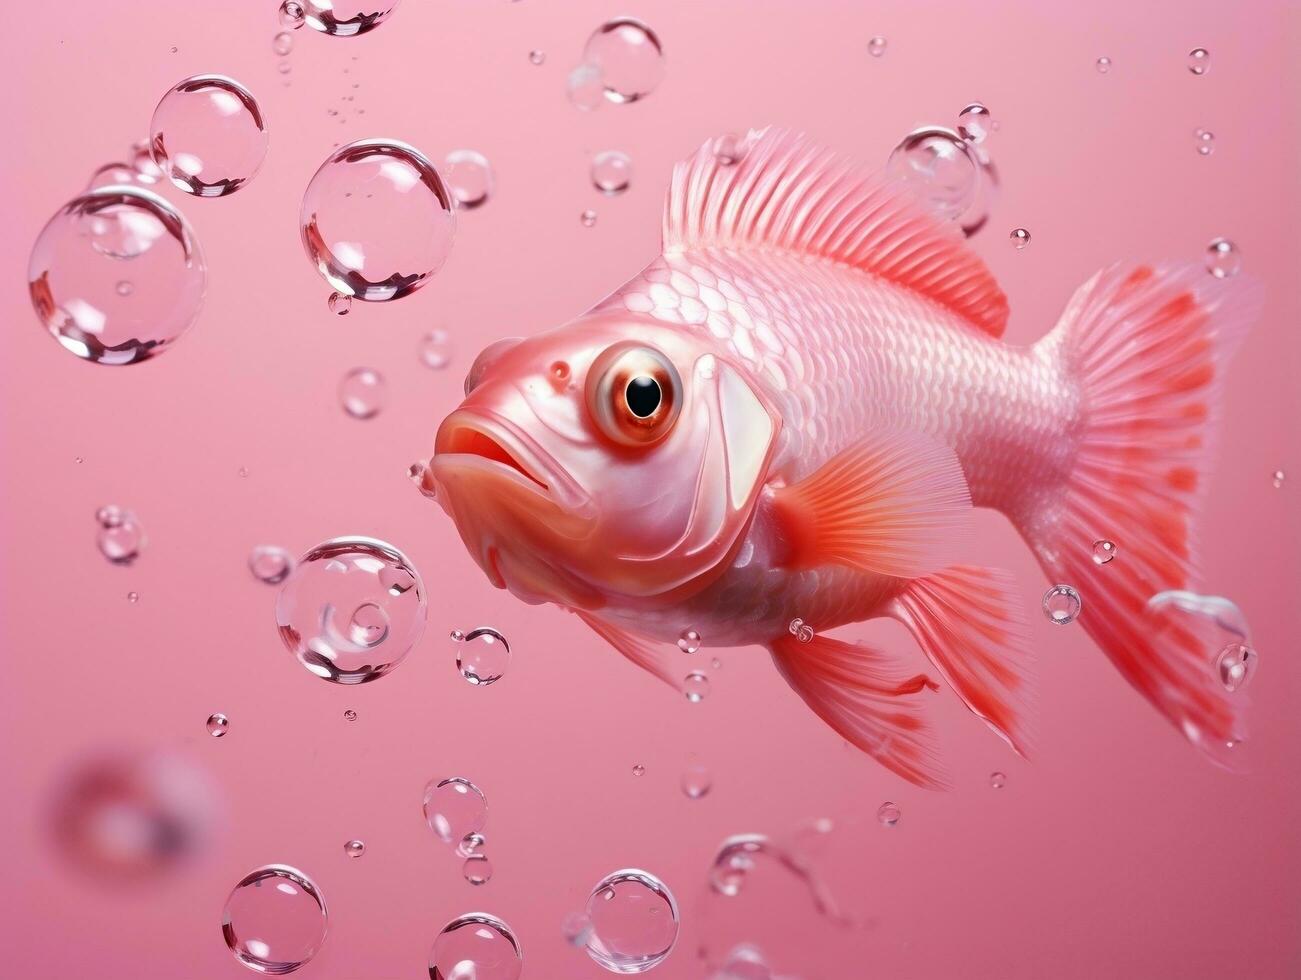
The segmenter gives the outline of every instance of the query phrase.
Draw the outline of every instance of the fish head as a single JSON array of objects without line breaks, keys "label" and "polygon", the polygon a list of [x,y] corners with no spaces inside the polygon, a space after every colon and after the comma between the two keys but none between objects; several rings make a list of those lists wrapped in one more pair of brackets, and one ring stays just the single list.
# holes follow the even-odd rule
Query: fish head
[{"label": "fish head", "polygon": [[440,424],[429,469],[436,498],[454,521],[466,546],[493,583],[532,603],[555,602],[574,609],[595,610],[610,605],[660,609],[701,588],[720,572],[744,535],[762,489],[780,425],[778,413],[742,367],[714,349],[709,335],[633,314],[592,314],[530,339],[499,341],[482,352],[467,376],[465,401]]}]

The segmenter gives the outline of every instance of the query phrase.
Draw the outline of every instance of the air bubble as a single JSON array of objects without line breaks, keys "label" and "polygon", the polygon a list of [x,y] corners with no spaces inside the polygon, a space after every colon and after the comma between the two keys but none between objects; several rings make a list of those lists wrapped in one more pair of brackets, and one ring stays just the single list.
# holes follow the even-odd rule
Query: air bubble
[{"label": "air bubble", "polygon": [[429,368],[437,370],[444,369],[451,361],[451,343],[449,335],[444,330],[435,329],[430,331],[422,338],[419,352],[421,361]]},{"label": "air bubble", "polygon": [[356,36],[373,30],[386,20],[398,5],[399,0],[303,0],[302,5],[305,23],[314,30],[331,36],[344,37]]},{"label": "air bubble", "polygon": [[1216,658],[1216,669],[1219,680],[1226,691],[1237,692],[1247,685],[1254,675],[1258,658],[1254,650],[1242,643],[1231,643],[1222,649]]},{"label": "air bubble", "polygon": [[228,948],[241,964],[257,973],[283,975],[297,970],[312,959],[325,941],[328,925],[328,914],[323,897],[314,882],[304,873],[286,865],[268,865],[249,873],[233,889],[223,910],[222,933]]},{"label": "air bubble", "polygon": [[457,630],[452,631],[451,638],[457,642],[456,664],[463,678],[472,685],[488,686],[501,679],[509,667],[511,659],[510,647],[505,636],[491,627],[479,627],[463,634]]},{"label": "air bubble", "polygon": [[604,102],[604,82],[599,68],[589,64],[582,64],[572,69],[567,78],[567,96],[572,105],[583,111],[592,111],[598,109]]},{"label": "air bubble", "polygon": [[340,403],[347,414],[357,419],[370,419],[377,415],[387,403],[387,385],[382,375],[370,368],[357,368],[345,375],[339,386]]},{"label": "air bubble", "polygon": [[594,226],[597,220],[597,215],[595,211],[591,209],[585,209],[580,215],[580,222],[585,227],[590,227]]},{"label": "air bubble", "polygon": [[495,176],[487,158],[477,151],[464,149],[450,152],[445,159],[444,172],[446,182],[458,206],[465,210],[476,209],[487,202],[495,190]]},{"label": "air bubble", "polygon": [[1095,63],[1095,67],[1098,73],[1105,74],[1111,70],[1112,62],[1110,58],[1106,56],[1100,56]]},{"label": "air bubble", "polygon": [[1116,556],[1117,548],[1114,542],[1105,539],[1101,539],[1094,542],[1092,549],[1092,557],[1094,562],[1099,565],[1107,564],[1113,560]]},{"label": "air bubble", "polygon": [[1009,238],[1013,246],[1017,250],[1022,250],[1030,243],[1031,237],[1029,232],[1023,228],[1016,228],[1010,233]]},{"label": "air bubble", "polygon": [[686,767],[681,778],[681,787],[684,794],[690,799],[700,799],[707,795],[712,787],[712,775],[706,767],[698,763],[692,763]]},{"label": "air bubble", "polygon": [[592,960],[612,973],[639,974],[656,967],[668,957],[676,942],[679,929],[679,915],[676,901],[667,886],[653,874],[639,869],[623,869],[606,876],[594,888],[588,901],[586,915],[590,925],[585,948]]},{"label": "air bubble", "polygon": [[1006,775],[1000,771],[995,771],[991,773],[989,781],[992,789],[1002,789],[1006,784]]},{"label": "air bubble", "polygon": [[453,920],[443,927],[434,943],[429,956],[429,980],[518,980],[522,972],[523,958],[521,947],[509,925],[499,918],[486,913],[468,913]]},{"label": "air bubble", "polygon": [[422,807],[426,823],[439,839],[451,846],[464,840],[469,835],[483,832],[488,813],[486,798],[483,793],[473,782],[463,777],[450,777],[443,779],[430,781],[425,790]]},{"label": "air bubble", "polygon": [[978,144],[984,141],[988,136],[992,126],[992,117],[986,106],[978,102],[968,104],[958,115],[958,134],[969,143]]},{"label": "air bubble", "polygon": [[686,676],[683,682],[683,691],[687,700],[692,703],[701,703],[709,693],[709,683],[707,675],[699,671],[693,671]]},{"label": "air bubble", "polygon": [[478,854],[465,858],[462,870],[463,876],[468,883],[475,886],[486,884],[492,878],[493,868],[486,855]]},{"label": "air bubble", "polygon": [[107,505],[97,510],[96,519],[101,527],[96,541],[101,554],[114,565],[130,565],[137,559],[146,542],[144,532],[133,512],[113,505]]},{"label": "air bubble", "polygon": [[206,728],[208,732],[212,737],[219,738],[227,734],[229,727],[229,719],[224,713],[214,713],[209,716],[206,723]]},{"label": "air bubble", "polygon": [[901,810],[894,802],[886,802],[881,805],[877,812],[877,819],[883,826],[890,827],[894,827],[899,822],[901,815]]},{"label": "air bubble", "polygon": [[1215,138],[1212,132],[1203,128],[1199,128],[1194,133],[1195,146],[1198,154],[1204,156],[1209,156],[1214,152],[1215,144],[1214,142]]},{"label": "air bubble", "polygon": [[1068,585],[1059,584],[1050,588],[1044,595],[1042,602],[1043,611],[1050,621],[1059,625],[1065,625],[1074,621],[1081,611],[1082,601],[1077,590]]},{"label": "air bubble", "polygon": [[285,580],[294,567],[294,560],[287,550],[280,546],[256,546],[251,552],[248,561],[248,566],[255,579],[268,584],[279,584]]},{"label": "air bubble", "polygon": [[1232,241],[1224,238],[1215,238],[1208,246],[1206,252],[1206,269],[1216,278],[1229,278],[1237,275],[1241,269],[1241,254]]},{"label": "air bubble", "polygon": [[213,74],[188,77],[177,84],[160,99],[151,120],[150,151],[156,166],[182,191],[200,197],[219,197],[234,193],[255,176],[265,159],[269,140],[260,108],[249,90],[231,77]]},{"label": "air bubble", "polygon": [[1210,53],[1204,48],[1198,47],[1189,52],[1187,65],[1188,69],[1193,75],[1200,76],[1206,74],[1209,68]]},{"label": "air bubble", "polygon": [[699,633],[693,629],[686,629],[680,635],[677,642],[679,649],[683,652],[689,654],[694,654],[701,648],[701,638]]},{"label": "air bubble", "polygon": [[364,842],[358,839],[353,839],[346,842],[343,847],[345,855],[350,858],[358,858],[363,856],[366,850],[366,846]]},{"label": "air bubble", "polygon": [[607,22],[595,31],[587,41],[583,54],[583,63],[593,65],[601,72],[605,99],[617,103],[633,102],[651,94],[663,79],[665,72],[664,55],[659,38],[649,26],[632,17],[618,17]]},{"label": "air bubble", "polygon": [[591,180],[596,189],[609,196],[621,194],[629,188],[631,175],[631,161],[628,155],[620,151],[604,151],[594,156],[591,166]]},{"label": "air bubble", "polygon": [[868,51],[871,56],[879,58],[885,53],[887,46],[887,39],[883,36],[878,35],[871,38],[868,43]]},{"label": "air bubble", "polygon": [[346,315],[350,312],[352,305],[352,297],[348,295],[337,292],[331,292],[327,301],[327,307],[331,313],[341,316]]}]

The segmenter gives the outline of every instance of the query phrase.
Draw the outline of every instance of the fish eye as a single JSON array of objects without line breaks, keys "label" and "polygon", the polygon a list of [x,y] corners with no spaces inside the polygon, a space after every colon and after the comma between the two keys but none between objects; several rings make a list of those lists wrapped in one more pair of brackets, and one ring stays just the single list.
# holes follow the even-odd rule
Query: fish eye
[{"label": "fish eye", "polygon": [[675,367],[665,356],[655,349],[635,344],[616,344],[597,357],[587,375],[586,396],[589,411],[602,434],[613,441],[628,446],[645,446],[654,444],[666,436],[676,420],[682,399],[681,380]]}]

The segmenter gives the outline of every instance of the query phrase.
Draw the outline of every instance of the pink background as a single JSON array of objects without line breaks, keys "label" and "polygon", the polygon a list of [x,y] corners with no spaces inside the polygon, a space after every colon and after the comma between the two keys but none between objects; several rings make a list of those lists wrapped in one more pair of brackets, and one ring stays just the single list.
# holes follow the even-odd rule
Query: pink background
[{"label": "pink background", "polygon": [[[682,904],[682,939],[658,978],[700,978],[705,873],[718,842],[735,831],[785,832],[820,815],[850,823],[829,876],[841,903],[873,926],[852,933],[825,928],[793,889],[752,924],[782,962],[809,978],[1279,978],[1301,974],[1298,593],[1298,133],[1297,6],[1273,2],[1017,3],[533,0],[406,0],[387,24],[359,39],[296,32],[289,88],[276,69],[274,0],[62,0],[13,11],[0,40],[9,90],[0,183],[6,194],[0,303],[5,474],[0,752],[5,773],[0,974],[16,977],[241,978],[218,927],[231,885],[258,864],[288,862],[312,875],[329,901],[333,931],[303,978],[418,978],[440,925],[462,911],[490,910],[515,926],[533,980],[606,975],[560,939],[559,923],[604,873],[631,864],[663,876]],[[989,144],[1004,181],[990,227],[974,240],[1012,299],[1011,343],[1028,343],[1050,328],[1071,290],[1104,262],[1128,256],[1198,259],[1212,236],[1229,235],[1268,290],[1266,313],[1233,365],[1203,540],[1207,590],[1235,597],[1252,622],[1262,666],[1253,690],[1248,776],[1214,770],[1124,684],[1082,631],[1034,619],[1042,716],[1036,760],[1018,761],[947,693],[933,708],[956,789],[944,795],[915,790],[843,744],[787,690],[759,649],[723,650],[708,700],[693,707],[623,661],[572,618],[492,591],[439,510],[412,490],[404,469],[427,451],[475,352],[496,337],[539,330],[578,314],[641,268],[656,253],[660,202],[671,164],[713,134],[774,121],[876,162],[915,124],[949,123],[968,100],[983,99],[1002,125]],[[270,123],[271,149],[262,173],[230,199],[178,201],[201,239],[211,271],[202,319],[174,349],[145,365],[111,369],[80,362],[44,335],[25,294],[27,252],[48,216],[145,131],[156,99],[184,75],[228,72],[255,91]],[[426,290],[335,318],[295,231],[302,188],[336,140],[398,136],[438,159],[453,148],[477,148],[494,162],[499,190],[483,209],[463,215],[452,258]],[[176,746],[201,758],[223,788],[224,833],[191,871],[139,890],[109,891],[56,864],[42,831],[40,800],[65,764],[89,746]],[[311,678],[279,644],[273,620],[274,593],[244,567],[251,546],[279,542],[295,552],[347,532],[379,536],[405,549],[423,573],[431,602],[425,639],[395,675],[355,690]],[[565,79],[591,29],[619,12],[641,15],[659,31],[669,59],[664,84],[644,102],[581,114],[565,101]],[[474,890],[419,816],[426,779],[465,774],[487,791],[493,881]],[[459,679],[447,630],[485,624],[505,631],[517,651],[509,676],[488,690]],[[133,568],[112,568],[94,550],[95,508],[110,501],[136,510],[151,541]],[[347,418],[336,402],[337,380],[355,366],[375,367],[390,381],[390,406],[368,423]],[[1015,570],[1032,605],[1046,583],[1005,521],[981,515],[988,562]],[[633,188],[603,199],[588,184],[589,155],[608,148],[632,154]],[[419,337],[437,325],[455,338],[454,365],[437,373],[418,362]],[[692,752],[714,772],[714,792],[692,802],[677,787]],[[901,627],[874,623],[843,632],[915,655]],[[211,740],[203,723],[213,710],[230,715],[230,735]],[[1196,45],[1212,51],[1205,78],[1184,68]],[[873,819],[886,798],[904,811],[892,831]],[[1031,229],[1032,245],[1016,253],[1005,238],[1012,226]],[[1196,155],[1194,128],[1215,132],[1214,156]],[[352,836],[369,845],[360,861],[341,851]],[[873,34],[890,39],[884,58],[866,54]]]}]

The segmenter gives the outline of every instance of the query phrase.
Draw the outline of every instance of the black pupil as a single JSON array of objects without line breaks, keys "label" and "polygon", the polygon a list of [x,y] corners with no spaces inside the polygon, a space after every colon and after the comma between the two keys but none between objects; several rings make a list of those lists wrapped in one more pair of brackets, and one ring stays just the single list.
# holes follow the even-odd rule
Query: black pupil
[{"label": "black pupil", "polygon": [[660,386],[654,378],[647,376],[637,376],[629,381],[625,395],[628,407],[635,416],[643,419],[651,416],[660,405],[662,397]]}]

